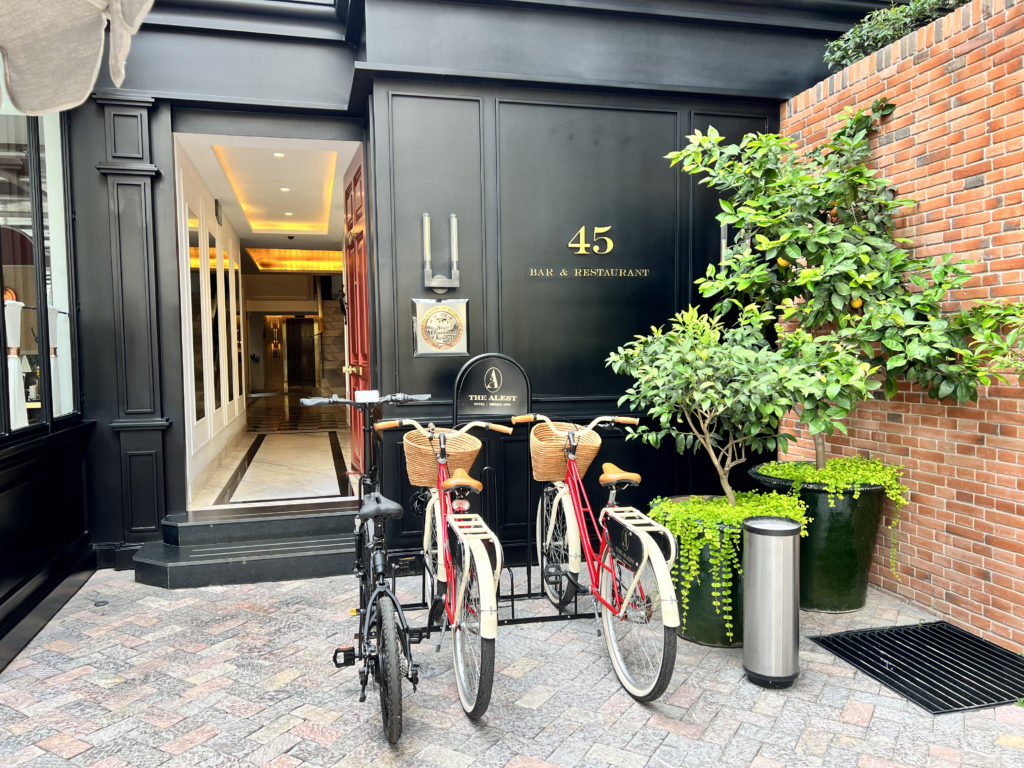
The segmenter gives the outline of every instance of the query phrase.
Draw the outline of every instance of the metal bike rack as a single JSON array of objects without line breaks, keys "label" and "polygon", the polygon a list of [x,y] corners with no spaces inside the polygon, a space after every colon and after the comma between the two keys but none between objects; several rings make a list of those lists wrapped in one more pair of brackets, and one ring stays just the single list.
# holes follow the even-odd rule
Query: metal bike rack
[{"label": "metal bike rack", "polygon": [[[531,385],[524,368],[512,358],[501,353],[477,355],[462,366],[456,377],[453,392],[452,425],[469,420],[493,421],[532,411]],[[527,616],[517,615],[517,601],[541,599],[549,604],[543,589],[542,576],[531,560],[536,547],[530,517],[533,511],[528,511],[528,523],[526,527],[526,557],[524,566],[504,566],[499,574],[498,589],[499,626],[594,618],[594,612],[584,609],[580,612],[579,593],[573,598],[570,611],[564,608],[554,615]],[[421,574],[420,601],[402,604],[404,609],[429,609],[426,577],[422,553],[410,554],[391,554],[393,590],[399,575]],[[418,642],[440,627],[423,626],[409,629],[418,637],[411,642]],[[525,569],[526,585],[517,592],[515,570]],[[492,467],[484,467],[483,472],[495,472]],[[523,482],[533,482],[528,472]],[[535,570],[538,578],[534,584]]]}]

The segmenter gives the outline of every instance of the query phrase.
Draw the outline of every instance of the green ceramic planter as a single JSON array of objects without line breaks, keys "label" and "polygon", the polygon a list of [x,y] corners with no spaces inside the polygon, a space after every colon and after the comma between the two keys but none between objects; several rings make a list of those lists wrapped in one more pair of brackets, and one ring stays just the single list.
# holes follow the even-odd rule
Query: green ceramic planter
[{"label": "green ceramic planter", "polygon": [[[800,559],[800,606],[802,610],[829,612],[847,612],[862,609],[866,602],[868,578],[885,497],[884,488],[876,485],[862,485],[857,499],[852,488],[833,497],[822,485],[806,483],[800,486],[799,496],[808,506],[808,515],[813,521],[807,526],[808,535],[801,540]],[[755,466],[748,473],[767,488],[788,493],[793,481],[762,475]]]},{"label": "green ceramic planter", "polygon": [[[728,637],[723,617],[716,612],[711,591],[712,576],[710,566],[708,549],[706,546],[702,552],[699,583],[695,580],[691,587],[689,596],[690,605],[686,620],[685,629],[680,631],[679,635],[686,640],[704,645],[720,647],[742,647],[743,629],[743,580],[741,574],[732,573],[733,631],[732,640]],[[673,574],[677,595],[680,591],[678,578]]]}]

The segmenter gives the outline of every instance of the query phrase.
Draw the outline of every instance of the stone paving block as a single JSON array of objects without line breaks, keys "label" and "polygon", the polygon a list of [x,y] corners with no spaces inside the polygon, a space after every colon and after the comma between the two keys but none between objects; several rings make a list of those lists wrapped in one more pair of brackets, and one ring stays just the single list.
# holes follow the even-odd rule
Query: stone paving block
[{"label": "stone paving block", "polygon": [[[466,720],[456,695],[448,638],[438,654],[429,642],[413,648],[422,666],[419,692],[405,685],[405,732],[397,747],[383,742],[375,689],[359,704],[355,669],[335,670],[328,659],[334,643],[348,642],[355,625],[346,612],[356,596],[351,577],[168,592],[132,583],[130,573],[99,572],[0,676],[0,766],[20,764],[110,768],[305,766],[437,766],[442,756],[475,768],[528,768],[532,765],[587,766],[621,765],[628,754],[638,766],[853,766],[903,761],[915,766],[964,765],[991,768],[1024,764],[1024,710],[1011,707],[933,718],[808,641],[807,634],[929,618],[926,612],[872,589],[865,612],[802,617],[801,676],[790,690],[766,692],[743,678],[740,651],[679,643],[675,673],[664,698],[643,706],[621,691],[593,619],[502,627],[496,651],[496,676],[491,708],[477,724]],[[52,747],[87,748],[67,759],[36,745],[47,740]],[[537,602],[532,611],[553,613],[547,603]]]}]

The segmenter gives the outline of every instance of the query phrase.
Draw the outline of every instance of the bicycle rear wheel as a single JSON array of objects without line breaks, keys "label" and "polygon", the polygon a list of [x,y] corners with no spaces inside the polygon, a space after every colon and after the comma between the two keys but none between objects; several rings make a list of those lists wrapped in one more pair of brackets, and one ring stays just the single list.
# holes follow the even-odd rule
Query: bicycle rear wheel
[{"label": "bicycle rear wheel", "polygon": [[[551,603],[561,610],[570,603],[576,595],[578,574],[569,572],[568,526],[571,524],[568,518],[570,511],[564,501],[556,501],[557,496],[548,493],[546,487],[539,500],[536,519],[536,536],[542,588]],[[562,574],[558,580],[549,584],[544,575],[546,566],[555,566]]]},{"label": "bicycle rear wheel", "polygon": [[470,552],[465,552],[456,564],[455,575],[455,589],[460,589],[465,571],[467,582],[462,600],[458,602],[455,616],[456,622],[452,630],[453,663],[460,700],[468,717],[475,720],[482,716],[488,707],[492,692],[494,663],[494,639],[482,637],[480,581],[477,572],[477,562]]},{"label": "bicycle rear wheel", "polygon": [[665,690],[671,678],[676,654],[677,637],[674,628],[665,626],[661,600],[675,600],[674,594],[662,595],[652,560],[648,559],[638,574],[607,549],[603,557],[603,563],[611,567],[612,572],[602,566],[600,581],[600,595],[611,604],[619,604],[637,581],[630,598],[617,615],[605,606],[601,610],[601,620],[612,665],[623,688],[637,701],[648,702],[658,698]]},{"label": "bicycle rear wheel", "polygon": [[379,689],[383,727],[386,738],[389,743],[396,743],[402,734],[402,701],[400,657],[401,653],[397,617],[394,605],[389,598],[381,598],[378,603],[377,681]]}]

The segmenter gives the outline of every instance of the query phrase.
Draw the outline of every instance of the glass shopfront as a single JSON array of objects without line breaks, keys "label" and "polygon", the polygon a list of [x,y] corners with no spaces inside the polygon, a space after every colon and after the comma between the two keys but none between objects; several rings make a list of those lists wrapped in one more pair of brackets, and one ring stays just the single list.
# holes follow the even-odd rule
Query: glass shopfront
[{"label": "glass shopfront", "polygon": [[0,255],[4,303],[3,322],[7,364],[0,372],[5,399],[0,414],[0,426],[5,433],[15,432],[77,411],[71,300],[65,173],[62,116],[27,117],[16,111],[5,96],[0,107]]}]

